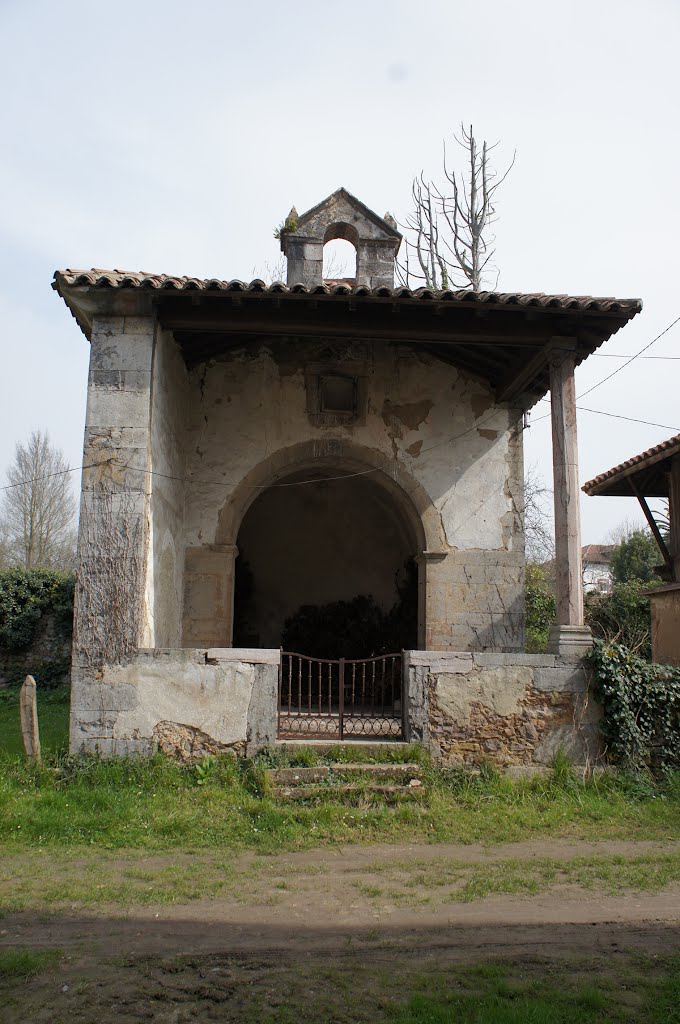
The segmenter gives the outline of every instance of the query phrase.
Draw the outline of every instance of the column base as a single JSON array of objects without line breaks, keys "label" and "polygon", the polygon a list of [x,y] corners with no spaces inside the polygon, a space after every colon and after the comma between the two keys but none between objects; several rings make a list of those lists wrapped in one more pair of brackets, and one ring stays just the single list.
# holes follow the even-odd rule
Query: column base
[{"label": "column base", "polygon": [[547,653],[558,655],[582,655],[588,652],[593,647],[593,639],[590,627],[583,625],[566,625],[554,624],[551,628],[547,649]]}]

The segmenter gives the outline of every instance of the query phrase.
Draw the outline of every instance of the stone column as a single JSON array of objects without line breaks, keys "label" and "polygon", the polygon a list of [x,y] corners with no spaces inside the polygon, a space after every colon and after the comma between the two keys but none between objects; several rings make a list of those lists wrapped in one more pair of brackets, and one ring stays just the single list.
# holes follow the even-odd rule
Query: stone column
[{"label": "stone column", "polygon": [[99,749],[103,753],[111,753],[110,706],[96,694],[103,665],[121,663],[138,649],[144,630],[144,597],[149,539],[148,477],[151,380],[154,343],[153,317],[96,316],[92,331],[82,481],[73,643],[70,751]]},{"label": "stone column", "polygon": [[184,596],[182,646],[192,648],[204,647],[217,648],[230,648],[233,644],[233,629],[235,562],[239,552],[236,546],[227,544],[213,544],[201,547],[187,548],[185,554]]},{"label": "stone column", "polygon": [[557,605],[557,621],[551,631],[548,649],[553,654],[581,653],[592,647],[592,636],[589,628],[584,625],[580,517],[575,382],[574,378],[575,360],[573,339],[554,339],[549,358],[550,370],[555,529],[555,550]]},{"label": "stone column", "polygon": [[286,254],[287,258],[287,285],[292,286],[300,283],[309,286],[323,284],[323,241],[299,236],[289,236],[287,240]]}]

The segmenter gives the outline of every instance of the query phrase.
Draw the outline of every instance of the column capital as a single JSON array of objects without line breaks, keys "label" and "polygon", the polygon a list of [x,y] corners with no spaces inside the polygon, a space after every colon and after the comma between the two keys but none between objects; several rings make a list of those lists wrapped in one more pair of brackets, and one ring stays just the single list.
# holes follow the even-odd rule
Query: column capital
[{"label": "column capital", "polygon": [[558,366],[569,359],[574,359],[576,355],[578,344],[578,339],[574,337],[553,336],[549,340],[545,348],[547,360],[550,366]]}]

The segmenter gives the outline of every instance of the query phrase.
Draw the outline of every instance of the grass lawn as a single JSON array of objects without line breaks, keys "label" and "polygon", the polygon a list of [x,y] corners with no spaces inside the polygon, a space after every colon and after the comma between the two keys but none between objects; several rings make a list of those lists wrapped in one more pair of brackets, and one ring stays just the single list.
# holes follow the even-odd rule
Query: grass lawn
[{"label": "grass lawn", "polygon": [[[59,689],[51,691],[40,692],[38,698],[38,713],[42,753],[58,754],[66,751],[68,743],[69,697],[69,689]],[[0,691],[0,755],[20,756],[24,754],[19,715],[19,694],[16,689]]]},{"label": "grass lawn", "polygon": [[335,799],[331,790],[320,802],[289,803],[265,795],[262,768],[267,762],[267,753],[251,761],[216,760],[200,767],[182,767],[160,756],[150,759],[46,758],[42,766],[34,767],[19,758],[0,759],[0,843],[8,848],[93,846],[167,851],[181,848],[247,850],[269,853],[351,842],[440,842],[497,844],[547,836],[553,838],[674,840],[680,838],[680,774],[669,775],[660,781],[611,773],[584,781],[559,766],[550,777],[510,781],[489,770],[478,776],[425,764],[423,771],[424,786],[418,799],[391,806],[359,793],[354,806]]}]

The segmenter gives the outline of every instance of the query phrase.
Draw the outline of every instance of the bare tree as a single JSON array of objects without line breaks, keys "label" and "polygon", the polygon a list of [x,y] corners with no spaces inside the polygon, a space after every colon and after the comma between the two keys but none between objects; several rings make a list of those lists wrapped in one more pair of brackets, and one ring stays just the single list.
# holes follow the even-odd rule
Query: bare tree
[{"label": "bare tree", "polygon": [[13,465],[6,472],[7,487],[2,492],[2,503],[0,507],[0,531],[4,536],[8,551],[6,557],[13,563],[28,569],[39,567],[68,569],[72,567],[75,543],[74,525],[77,505],[73,492],[69,467],[61,451],[51,445],[48,434],[34,430],[26,444],[17,443]]},{"label": "bare tree", "polygon": [[484,276],[494,269],[491,262],[495,253],[493,246],[495,239],[489,230],[496,219],[495,194],[514,164],[515,154],[507,169],[500,175],[491,167],[490,154],[498,144],[478,143],[471,124],[468,130],[461,124],[460,135],[454,135],[455,142],[466,152],[466,169],[460,173],[449,166],[445,143],[443,159],[444,180],[441,185],[425,179],[423,172],[412,183],[413,210],[406,219],[405,262],[398,264],[399,277],[408,286],[413,277],[433,289],[470,288],[474,291],[481,290]]},{"label": "bare tree", "polygon": [[552,490],[546,486],[535,465],[529,465],[525,471],[523,521],[524,525],[526,553],[528,562],[544,563],[554,558],[554,529],[551,509],[552,497]]}]

